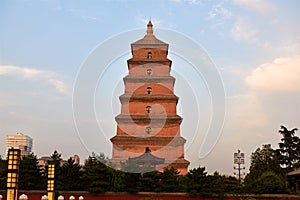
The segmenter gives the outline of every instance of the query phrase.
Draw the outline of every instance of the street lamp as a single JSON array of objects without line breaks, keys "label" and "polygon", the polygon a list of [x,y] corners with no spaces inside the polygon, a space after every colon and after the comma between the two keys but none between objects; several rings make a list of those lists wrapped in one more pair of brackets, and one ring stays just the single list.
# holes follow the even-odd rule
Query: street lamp
[{"label": "street lamp", "polygon": [[52,164],[48,164],[48,176],[47,187],[47,191],[48,199],[50,200],[54,200],[55,195],[53,194],[55,193],[54,190],[54,185],[55,169],[55,165],[51,163]]},{"label": "street lamp", "polygon": [[79,200],[84,200],[84,198],[85,197],[81,196],[80,195]]},{"label": "street lamp", "polygon": [[8,154],[7,177],[7,200],[17,200],[18,194],[18,176],[19,172],[20,156],[20,151],[21,150],[12,148],[8,150]]},{"label": "street lamp", "polygon": [[28,196],[26,194],[22,194],[21,196],[20,194],[19,200],[28,200]]},{"label": "street lamp", "polygon": [[0,200],[4,199],[3,198],[2,194],[1,196],[0,194]]},{"label": "street lamp", "polygon": [[238,174],[234,173],[234,175],[238,175],[239,185],[241,185],[241,179],[242,173],[241,175],[241,170],[244,170],[245,168],[246,167],[242,167],[240,166],[245,164],[245,157],[244,153],[241,153],[239,149],[237,153],[234,153],[234,164],[237,164],[238,166],[239,167],[234,167],[235,170],[238,170]]},{"label": "street lamp", "polygon": [[69,200],[75,200],[75,197],[73,195],[69,197]]}]

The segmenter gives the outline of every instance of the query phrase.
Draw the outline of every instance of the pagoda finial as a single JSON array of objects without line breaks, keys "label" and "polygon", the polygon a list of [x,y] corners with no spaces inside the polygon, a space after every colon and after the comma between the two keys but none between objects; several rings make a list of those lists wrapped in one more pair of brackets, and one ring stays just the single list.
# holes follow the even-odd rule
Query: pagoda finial
[{"label": "pagoda finial", "polygon": [[147,25],[147,34],[153,34],[153,26],[151,21],[150,19]]}]

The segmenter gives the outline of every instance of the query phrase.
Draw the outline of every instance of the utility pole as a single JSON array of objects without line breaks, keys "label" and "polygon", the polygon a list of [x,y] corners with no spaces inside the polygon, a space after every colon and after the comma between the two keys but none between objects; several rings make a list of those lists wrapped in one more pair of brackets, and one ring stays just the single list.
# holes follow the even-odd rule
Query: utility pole
[{"label": "utility pole", "polygon": [[245,170],[245,167],[240,165],[244,165],[245,163],[245,157],[244,153],[241,153],[239,149],[237,153],[234,153],[234,164],[238,167],[234,166],[234,170],[237,170],[238,172],[238,174],[234,172],[235,173],[233,174],[238,176],[239,183],[239,186],[241,186],[241,177],[246,174],[245,173],[241,173],[242,170]]}]

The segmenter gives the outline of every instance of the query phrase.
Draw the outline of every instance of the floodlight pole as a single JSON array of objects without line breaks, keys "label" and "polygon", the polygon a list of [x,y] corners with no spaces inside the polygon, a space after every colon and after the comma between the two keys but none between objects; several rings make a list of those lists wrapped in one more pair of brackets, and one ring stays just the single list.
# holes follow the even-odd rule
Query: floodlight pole
[{"label": "floodlight pole", "polygon": [[[239,186],[241,186],[241,176],[242,178],[241,170],[244,170],[245,168],[246,167],[241,167],[241,165],[245,164],[245,158],[244,153],[241,153],[239,149],[237,153],[234,153],[234,164],[237,164],[238,166],[239,167],[234,167],[235,170],[238,170],[238,176]],[[234,173],[235,175],[237,174],[235,173]]]}]

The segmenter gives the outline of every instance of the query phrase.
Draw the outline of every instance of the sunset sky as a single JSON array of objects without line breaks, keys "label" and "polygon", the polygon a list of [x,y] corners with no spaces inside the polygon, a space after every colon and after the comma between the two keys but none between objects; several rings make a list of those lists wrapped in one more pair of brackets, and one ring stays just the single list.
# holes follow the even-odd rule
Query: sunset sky
[{"label": "sunset sky", "polygon": [[[85,77],[86,82],[77,83],[77,78],[82,72],[89,57],[106,42],[113,42],[117,36],[128,35],[133,31],[136,36],[131,42],[142,38],[146,31],[146,25],[150,18],[154,27],[154,33],[157,37],[170,45],[169,58],[173,61],[171,74],[176,78],[175,93],[179,97],[178,112],[183,118],[181,129],[181,135],[186,138],[186,159],[191,162],[190,167],[205,166],[210,173],[217,171],[226,174],[233,174],[233,153],[239,149],[246,154],[246,170],[249,170],[250,154],[263,144],[269,143],[276,149],[280,140],[278,130],[282,124],[291,129],[300,126],[300,12],[300,1],[296,0],[211,0],[117,1],[25,0],[5,0],[0,3],[0,156],[5,157],[5,143],[6,135],[21,132],[34,138],[33,151],[38,157],[51,155],[55,149],[61,152],[63,159],[78,153],[82,162],[92,151],[98,153],[103,152],[110,158],[112,149],[109,139],[116,134],[115,116],[120,113],[120,104],[118,98],[123,92],[122,78],[128,73],[126,60],[130,58],[130,43],[114,43],[114,48],[128,49],[125,54],[119,54],[115,51],[116,60],[108,65],[104,74],[93,88],[86,88],[93,90],[94,118],[90,119],[83,116],[79,118],[81,129],[75,126],[76,109],[85,110],[84,106],[77,108],[73,106],[75,86],[89,83],[91,77]],[[217,122],[224,126],[220,132],[209,133],[215,119],[211,112],[218,107],[211,98],[210,84],[205,78],[193,73],[193,67],[180,52],[172,51],[176,46],[176,41],[167,34],[172,32],[185,36],[202,48],[214,64],[224,88],[225,119]],[[100,129],[94,130],[95,124]],[[204,66],[193,66],[199,68]]]}]

